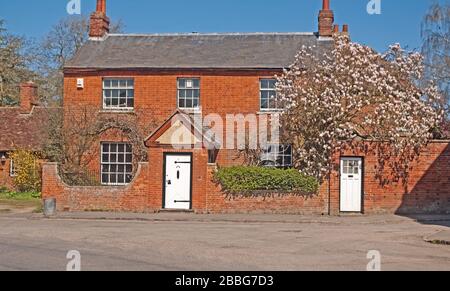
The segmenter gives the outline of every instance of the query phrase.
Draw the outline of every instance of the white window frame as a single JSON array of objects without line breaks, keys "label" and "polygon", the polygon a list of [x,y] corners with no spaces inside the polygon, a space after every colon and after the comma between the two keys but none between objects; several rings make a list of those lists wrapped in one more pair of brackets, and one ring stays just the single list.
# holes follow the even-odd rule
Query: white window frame
[{"label": "white window frame", "polygon": [[[259,80],[260,96],[260,110],[263,112],[278,112],[283,110],[280,105],[278,100],[276,100],[277,96],[276,91],[276,87],[270,88],[263,88],[263,82],[267,82],[267,81],[276,83],[277,80],[273,78],[264,78]],[[275,92],[275,96],[270,95],[270,93],[269,94],[269,96],[267,100],[267,108],[263,108],[263,92],[270,92]],[[270,102],[273,97],[275,98],[275,103],[276,105],[273,109],[270,105]]]},{"label": "white window frame", "polygon": [[14,161],[11,157],[10,162],[10,166],[9,173],[10,177],[16,177],[17,175],[16,169],[14,165]]},{"label": "white window frame", "polygon": [[[264,165],[268,167],[285,168],[291,168],[293,165],[293,150],[292,145],[286,144],[287,145],[281,144],[269,144],[265,150],[264,150],[261,158],[261,162],[268,161],[272,161],[275,163],[272,165]],[[279,158],[281,158],[281,163],[278,163]],[[290,163],[286,162],[290,159]]]},{"label": "white window frame", "polygon": [[[135,82],[134,78],[124,77],[107,77],[102,79],[102,95],[103,109],[110,111],[133,111],[135,104]],[[120,100],[125,100],[125,106],[121,106]],[[125,91],[125,97],[120,96],[121,91]],[[111,99],[111,104],[107,106],[107,99]],[[114,99],[117,99],[117,105],[112,105]],[[129,106],[129,100],[132,100],[132,105],[134,106]],[[115,91],[117,91],[117,97],[113,97]],[[113,82],[117,82],[117,86],[113,86]],[[107,82],[111,82],[109,86],[106,85]],[[129,96],[130,91],[132,91],[132,96]],[[110,96],[106,96],[109,90]],[[122,83],[125,82],[125,85]]]},{"label": "white window frame", "polygon": [[[118,186],[122,186],[130,184],[133,178],[133,152],[131,143],[115,142],[102,142],[100,146],[101,146],[101,156],[100,160],[101,164],[100,175],[101,185]],[[119,175],[123,174],[124,178],[123,182],[119,182]],[[119,146],[123,144],[124,150],[123,152],[119,152]],[[105,182],[103,178],[104,174],[108,176],[108,182]],[[116,151],[112,152],[111,147],[112,145],[116,145]],[[104,146],[108,144],[108,152],[104,152]],[[114,163],[111,158],[112,155],[116,155],[116,160]],[[123,155],[123,161],[119,163],[119,155]],[[110,171],[112,165],[116,167],[116,171]],[[103,159],[104,155],[108,155],[108,162]],[[125,167],[123,171],[119,171],[118,168],[121,166]],[[131,161],[127,161],[127,155],[131,155]],[[104,166],[108,167],[108,171],[104,171]],[[111,182],[113,176],[115,176],[115,182]],[[127,167],[130,167],[131,171],[127,171]],[[126,150],[130,146],[130,151]],[[127,177],[129,177],[129,181],[127,181]]]},{"label": "white window frame", "polygon": [[[200,78],[192,77],[187,77],[189,78],[182,77],[184,78],[178,78],[177,81],[177,108],[181,109],[192,110],[196,110],[200,108],[201,92],[201,87]],[[179,85],[181,81],[189,82],[193,82],[191,86],[185,86],[183,87]],[[191,98],[192,104],[190,107],[186,106],[186,101]],[[187,97],[186,94],[189,91],[193,92],[192,93],[192,98],[191,96]],[[185,99],[184,100],[184,106],[181,106],[180,101],[181,98]],[[194,93],[196,89],[198,92],[198,97],[194,97]],[[198,105],[194,106],[194,100],[197,99],[197,104]],[[186,96],[180,96],[182,92],[183,90],[185,95]],[[195,81],[197,81],[199,86],[195,86]]]}]

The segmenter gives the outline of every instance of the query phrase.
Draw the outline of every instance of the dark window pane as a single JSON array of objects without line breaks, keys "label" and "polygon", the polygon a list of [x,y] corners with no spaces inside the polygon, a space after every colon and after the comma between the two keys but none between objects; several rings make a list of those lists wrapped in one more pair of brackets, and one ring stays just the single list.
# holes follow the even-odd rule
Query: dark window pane
[{"label": "dark window pane", "polygon": [[110,151],[113,152],[117,152],[117,144],[111,144],[110,147]]},{"label": "dark window pane", "polygon": [[185,100],[183,99],[179,99],[179,108],[185,108]]},{"label": "dark window pane", "polygon": [[125,150],[125,145],[123,144],[119,144],[118,146],[118,150],[119,154],[120,152],[124,152]]},{"label": "dark window pane", "polygon": [[135,80],[131,79],[127,81],[127,84],[129,88],[134,88],[134,81]]},{"label": "dark window pane", "polygon": [[127,87],[127,80],[120,80],[119,82],[119,86],[122,88]]},{"label": "dark window pane", "polygon": [[102,183],[104,184],[108,184],[109,182],[108,177],[109,179],[109,175],[107,174],[103,174],[102,177]]},{"label": "dark window pane", "polygon": [[186,84],[186,83],[185,79],[179,79],[179,88],[185,88]]},{"label": "dark window pane", "polygon": [[127,97],[134,97],[134,90],[127,90]]},{"label": "dark window pane", "polygon": [[127,107],[132,108],[134,107],[134,99],[127,99]]},{"label": "dark window pane", "polygon": [[117,183],[117,179],[115,174],[111,174],[110,177],[110,183]]},{"label": "dark window pane", "polygon": [[112,106],[118,106],[119,100],[120,99],[115,98],[113,99],[112,100]]},{"label": "dark window pane", "polygon": [[264,109],[268,109],[268,100],[266,99],[262,99],[261,102],[261,108]]},{"label": "dark window pane", "polygon": [[133,152],[132,151],[132,145],[130,144],[126,144],[126,151],[129,153]]},{"label": "dark window pane", "polygon": [[119,90],[111,90],[111,96],[116,98],[119,97]]},{"label": "dark window pane", "polygon": [[123,174],[119,174],[118,177],[117,183],[122,184],[126,183],[125,182],[125,175]]},{"label": "dark window pane", "polygon": [[109,144],[103,144],[102,146],[103,152],[108,152],[109,150]]},{"label": "dark window pane", "polygon": [[132,173],[133,169],[132,171],[132,165],[126,165],[126,173]]},{"label": "dark window pane", "polygon": [[125,183],[130,183],[132,180],[132,175],[126,175],[126,178]]},{"label": "dark window pane", "polygon": [[276,87],[276,80],[271,80],[267,83],[269,83],[268,86],[270,86],[268,87],[272,89]]},{"label": "dark window pane", "polygon": [[197,90],[193,90],[193,97],[198,98],[200,95],[200,91],[196,89]]},{"label": "dark window pane", "polygon": [[127,163],[131,163],[132,161],[132,154],[127,154],[126,157],[126,161]]},{"label": "dark window pane", "polygon": [[119,82],[118,80],[112,80],[111,82],[111,86],[114,88],[118,88]]},{"label": "dark window pane", "polygon": [[107,154],[103,154],[102,157],[102,162],[107,163],[109,162],[109,155]]},{"label": "dark window pane", "polygon": [[124,173],[125,171],[125,165],[118,165],[118,172],[120,173]]},{"label": "dark window pane", "polygon": [[118,162],[120,163],[124,163],[125,161],[125,156],[123,154],[119,154],[118,157]]},{"label": "dark window pane", "polygon": [[195,88],[199,88],[200,86],[200,80],[198,79],[194,79],[194,86]]},{"label": "dark window pane", "polygon": [[104,90],[104,96],[107,97],[111,97],[111,90]]},{"label": "dark window pane", "polygon": [[109,172],[109,166],[107,165],[102,165],[102,173],[105,173]]},{"label": "dark window pane", "polygon": [[185,107],[188,108],[192,108],[192,100],[191,99],[187,99],[186,102]]},{"label": "dark window pane", "polygon": [[119,90],[119,97],[125,98],[127,95],[127,90]]},{"label": "dark window pane", "polygon": [[111,154],[110,157],[110,162],[113,163],[117,162],[117,155],[115,154]]},{"label": "dark window pane", "polygon": [[111,85],[111,81],[109,80],[104,80],[103,84],[104,82],[104,87],[107,88],[109,88]]}]

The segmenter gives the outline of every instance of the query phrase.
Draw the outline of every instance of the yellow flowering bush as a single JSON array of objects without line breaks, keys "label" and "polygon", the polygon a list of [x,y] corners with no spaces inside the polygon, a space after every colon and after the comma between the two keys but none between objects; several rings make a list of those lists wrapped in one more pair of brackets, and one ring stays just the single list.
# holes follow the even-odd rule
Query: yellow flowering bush
[{"label": "yellow flowering bush", "polygon": [[13,152],[10,156],[13,162],[14,168],[14,183],[18,190],[23,192],[30,191],[39,192],[41,187],[41,176],[39,164],[39,156],[33,152],[29,151],[21,150]]}]

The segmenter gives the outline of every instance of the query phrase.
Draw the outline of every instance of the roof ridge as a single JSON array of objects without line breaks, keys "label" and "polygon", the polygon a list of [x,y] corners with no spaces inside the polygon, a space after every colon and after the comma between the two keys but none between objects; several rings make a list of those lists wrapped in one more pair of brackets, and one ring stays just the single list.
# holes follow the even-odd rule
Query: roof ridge
[{"label": "roof ridge", "polygon": [[116,36],[120,37],[122,36],[143,37],[162,36],[160,37],[169,36],[248,36],[271,35],[284,35],[313,36],[316,34],[313,32],[234,32],[212,33],[201,33],[194,32],[190,33],[153,33],[145,34],[133,33],[129,34],[125,33],[116,33],[108,34],[107,37],[116,37]]}]

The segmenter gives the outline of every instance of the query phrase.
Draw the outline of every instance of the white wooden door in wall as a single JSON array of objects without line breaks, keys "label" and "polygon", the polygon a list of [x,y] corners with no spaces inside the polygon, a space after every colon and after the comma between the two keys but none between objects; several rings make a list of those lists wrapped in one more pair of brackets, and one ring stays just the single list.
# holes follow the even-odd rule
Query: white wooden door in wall
[{"label": "white wooden door in wall", "polygon": [[340,168],[340,212],[362,212],[362,193],[363,171],[363,162],[362,158],[342,158]]},{"label": "white wooden door in wall", "polygon": [[164,209],[188,210],[191,209],[191,205],[192,161],[192,155],[172,154],[167,154],[165,157],[165,174]]}]

